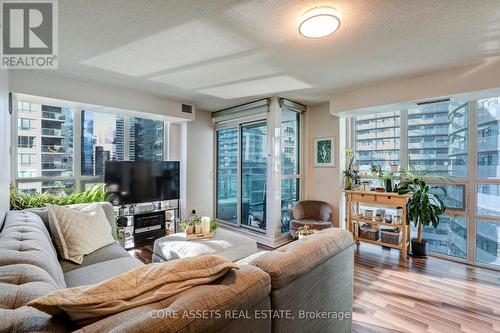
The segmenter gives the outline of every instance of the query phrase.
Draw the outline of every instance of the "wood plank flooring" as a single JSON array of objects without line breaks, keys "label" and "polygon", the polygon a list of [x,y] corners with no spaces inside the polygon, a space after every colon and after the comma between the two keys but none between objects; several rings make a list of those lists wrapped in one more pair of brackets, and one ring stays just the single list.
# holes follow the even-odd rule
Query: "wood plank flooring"
[{"label": "wood plank flooring", "polygon": [[[500,332],[500,272],[466,265],[434,257],[424,259],[411,257],[406,261],[400,260],[400,251],[386,249],[368,244],[361,244],[356,246],[355,257],[355,278],[353,316],[353,332],[362,333],[397,332],[420,332],[443,333],[453,332],[476,333]],[[146,246],[128,251],[134,256],[145,263],[151,262],[152,246]]]}]

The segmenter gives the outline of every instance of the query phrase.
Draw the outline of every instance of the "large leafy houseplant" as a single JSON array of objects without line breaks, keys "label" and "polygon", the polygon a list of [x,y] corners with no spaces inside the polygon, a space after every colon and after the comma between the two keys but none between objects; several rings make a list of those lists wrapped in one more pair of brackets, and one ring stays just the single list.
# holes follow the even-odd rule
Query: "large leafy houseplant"
[{"label": "large leafy houseplant", "polygon": [[15,188],[14,184],[11,184],[10,191],[10,202],[11,210],[20,210],[30,208],[38,208],[43,207],[47,204],[64,205],[97,202],[107,201],[108,197],[104,184],[94,186],[82,192],[65,194],[67,193],[55,194],[47,192],[39,194],[40,193],[30,194],[22,192]]},{"label": "large leafy houseplant", "polygon": [[407,204],[407,218],[408,224],[412,222],[417,229],[417,238],[412,240],[412,251],[414,255],[426,256],[427,252],[426,246],[427,241],[422,238],[423,228],[425,226],[432,225],[435,229],[438,225],[440,216],[445,212],[446,208],[440,196],[446,196],[446,191],[443,187],[427,185],[423,177],[430,172],[427,170],[418,171],[414,169],[409,171],[402,170],[402,179],[398,189],[398,194],[410,194],[412,195]]}]

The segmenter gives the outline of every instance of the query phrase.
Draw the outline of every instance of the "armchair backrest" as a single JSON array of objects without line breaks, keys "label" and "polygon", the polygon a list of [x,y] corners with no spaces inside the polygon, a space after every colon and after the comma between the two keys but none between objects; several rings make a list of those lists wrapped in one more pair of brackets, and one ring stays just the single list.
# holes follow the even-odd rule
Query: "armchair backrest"
[{"label": "armchair backrest", "polygon": [[297,202],[297,203],[292,210],[291,214],[293,219],[311,219],[320,221],[331,222],[332,218],[333,211],[331,206],[326,202],[322,201],[310,200],[305,200]]}]

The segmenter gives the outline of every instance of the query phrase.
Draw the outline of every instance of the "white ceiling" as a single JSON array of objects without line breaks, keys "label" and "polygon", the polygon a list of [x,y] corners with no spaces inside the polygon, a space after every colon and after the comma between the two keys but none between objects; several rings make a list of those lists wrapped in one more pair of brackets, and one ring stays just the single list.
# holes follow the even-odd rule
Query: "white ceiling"
[{"label": "white ceiling", "polygon": [[[82,78],[125,86],[159,95],[195,103],[199,109],[214,110],[253,100],[263,95],[276,94],[309,104],[327,101],[332,92],[480,62],[500,55],[500,0],[346,0],[342,1],[264,0],[184,0],[180,1],[152,0],[59,0],[59,75]],[[342,12],[343,22],[339,30],[329,37],[313,40],[301,37],[297,32],[298,19],[306,10],[319,5],[331,5]]]}]

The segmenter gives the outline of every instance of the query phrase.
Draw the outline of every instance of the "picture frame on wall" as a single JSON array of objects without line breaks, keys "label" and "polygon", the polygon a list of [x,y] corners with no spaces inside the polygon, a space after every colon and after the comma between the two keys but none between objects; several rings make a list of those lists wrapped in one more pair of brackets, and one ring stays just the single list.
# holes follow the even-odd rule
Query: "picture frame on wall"
[{"label": "picture frame on wall", "polygon": [[314,138],[314,167],[335,167],[335,137],[323,137],[319,138]]}]

